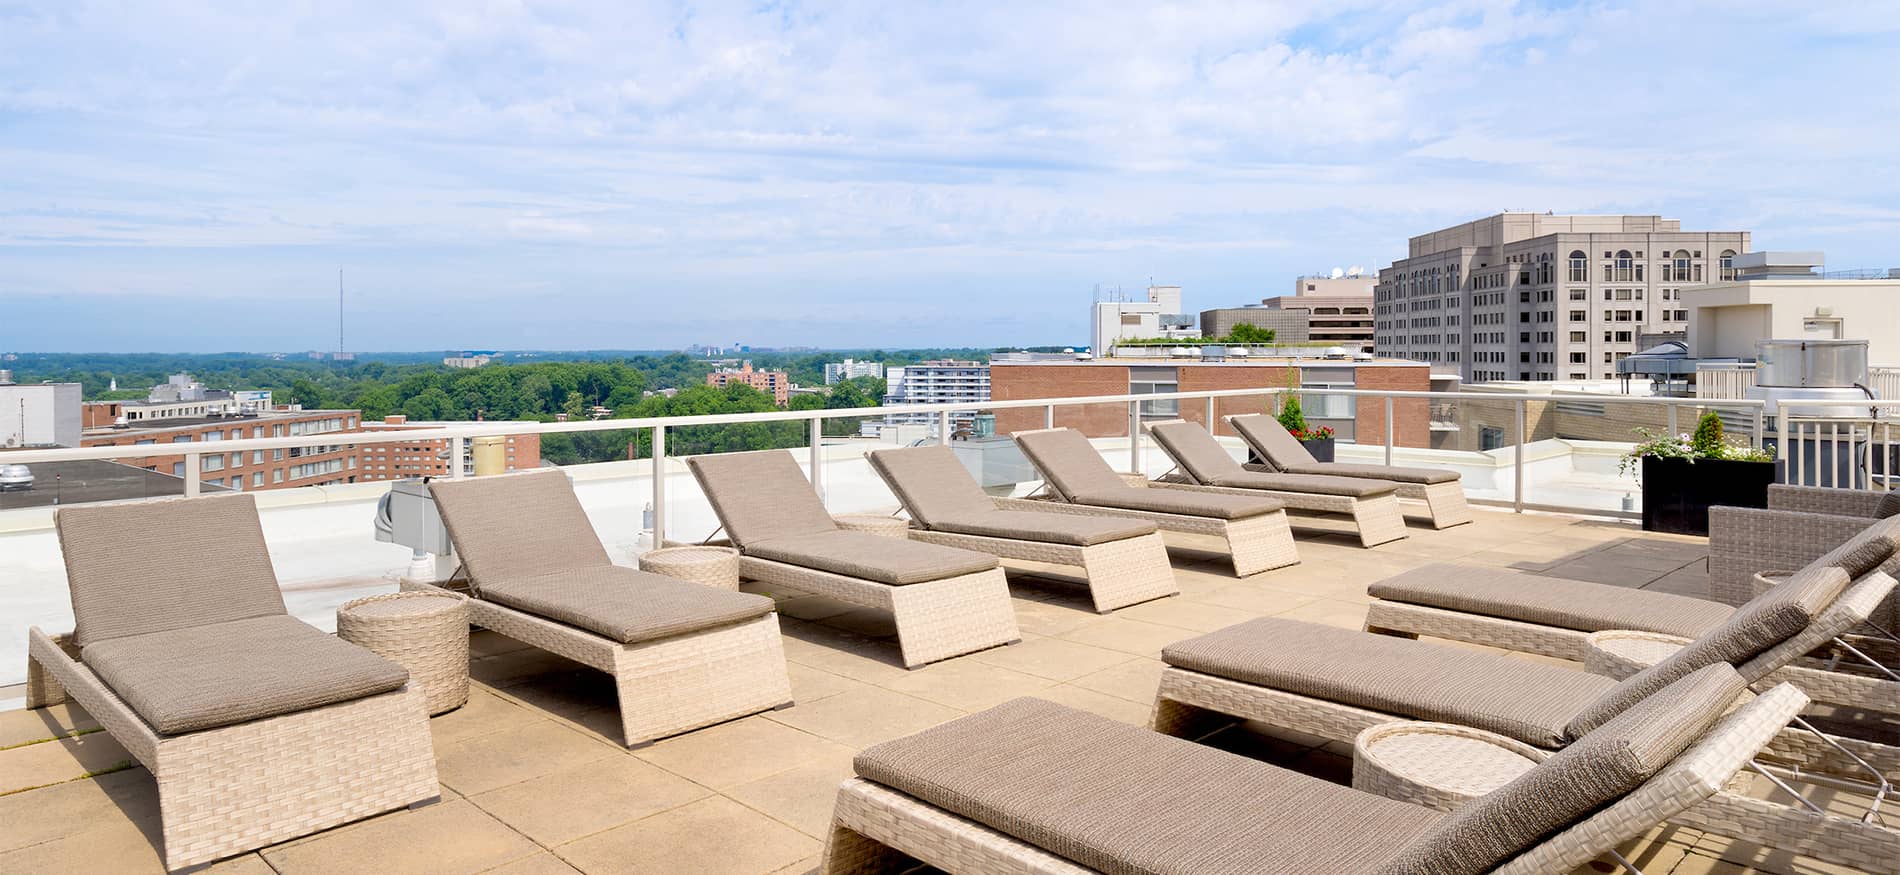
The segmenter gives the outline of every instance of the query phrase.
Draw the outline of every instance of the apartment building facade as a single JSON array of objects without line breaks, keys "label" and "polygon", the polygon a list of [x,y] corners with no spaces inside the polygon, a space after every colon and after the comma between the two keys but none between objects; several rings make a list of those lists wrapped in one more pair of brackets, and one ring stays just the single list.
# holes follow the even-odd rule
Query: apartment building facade
[{"label": "apartment building facade", "polygon": [[[925,361],[912,365],[889,368],[886,373],[887,393],[883,401],[884,405],[983,402],[991,399],[991,365],[976,362],[944,359]],[[907,424],[934,424],[936,415],[927,413],[894,413],[885,415],[884,421],[887,426]],[[953,412],[953,426],[966,427],[974,420],[975,410]]]},{"label": "apartment building facade", "polygon": [[1734,278],[1734,257],[1749,250],[1749,231],[1682,231],[1678,220],[1657,216],[1503,213],[1410,238],[1407,256],[1380,271],[1374,294],[1374,349],[1380,355],[1424,361],[1440,372],[1458,374],[1467,382],[1613,379],[1616,362],[1641,350],[1644,335],[1682,335],[1689,320],[1683,289]]},{"label": "apartment building facade", "polygon": [[826,385],[833,385],[847,380],[865,377],[882,378],[885,374],[884,363],[872,361],[859,361],[847,358],[840,362],[829,362],[824,364],[824,377]]},{"label": "apartment building facade", "polygon": [[787,403],[791,386],[788,373],[783,371],[769,371],[755,370],[749,360],[738,369],[729,368],[717,370],[707,375],[706,384],[720,389],[733,384],[741,384],[750,386],[772,396],[778,405],[783,406]]},{"label": "apartment building facade", "polygon": [[[303,410],[292,407],[245,413],[165,417],[140,416],[136,425],[130,423],[129,412],[148,413],[137,409],[143,402],[95,402],[86,404],[88,420],[111,423],[84,429],[81,446],[152,445],[153,455],[118,460],[124,464],[178,477],[188,476],[182,443],[201,454],[197,474],[205,485],[243,491],[358,482],[360,472],[359,450],[353,445],[341,442],[344,435],[360,430],[360,412],[355,410]],[[331,434],[339,435],[339,443],[309,447],[224,453],[205,445],[227,440]]]},{"label": "apartment building facade", "polygon": [[[418,438],[414,440],[363,444],[361,450],[361,481],[381,481],[414,478],[450,476],[453,472],[447,440]],[[505,467],[507,471],[526,470],[540,467],[540,436],[535,434],[505,435]],[[467,422],[443,422],[411,421],[402,415],[389,415],[380,422],[363,422],[361,430],[365,432],[396,432],[452,426],[467,426]],[[462,462],[465,472],[474,471],[472,442],[465,442]]]}]

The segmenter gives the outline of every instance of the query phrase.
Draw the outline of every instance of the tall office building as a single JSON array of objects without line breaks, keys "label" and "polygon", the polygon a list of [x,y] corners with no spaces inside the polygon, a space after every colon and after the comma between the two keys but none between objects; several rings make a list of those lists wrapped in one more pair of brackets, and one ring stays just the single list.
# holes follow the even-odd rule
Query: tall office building
[{"label": "tall office building", "polygon": [[1613,379],[1616,362],[1640,350],[1646,336],[1684,333],[1688,316],[1681,292],[1686,287],[1733,278],[1733,257],[1748,250],[1751,235],[1747,231],[1684,232],[1678,220],[1649,216],[1566,216],[1506,212],[1411,238],[1406,257],[1381,270],[1375,292],[1375,348],[1379,355],[1430,362],[1436,372],[1458,372],[1467,382]]}]

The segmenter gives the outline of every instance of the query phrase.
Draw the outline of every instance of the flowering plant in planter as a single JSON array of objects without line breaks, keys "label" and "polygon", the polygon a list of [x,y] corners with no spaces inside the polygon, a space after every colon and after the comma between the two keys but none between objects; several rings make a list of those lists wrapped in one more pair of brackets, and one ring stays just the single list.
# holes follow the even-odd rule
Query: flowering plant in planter
[{"label": "flowering plant in planter", "polygon": [[1330,439],[1335,437],[1335,430],[1326,426],[1320,426],[1315,428],[1299,429],[1289,429],[1289,433],[1297,439],[1304,442]]},{"label": "flowering plant in planter", "polygon": [[1719,417],[1712,411],[1703,416],[1692,434],[1665,435],[1638,428],[1637,432],[1644,438],[1619,461],[1620,473],[1636,472],[1643,499],[1642,523],[1645,530],[1707,536],[1710,506],[1767,507],[1767,488],[1776,476],[1772,453],[1728,442]]},{"label": "flowering plant in planter", "polygon": [[1643,458],[1682,459],[1692,464],[1698,460],[1719,460],[1743,462],[1772,462],[1773,454],[1765,450],[1728,442],[1719,416],[1712,410],[1702,416],[1693,433],[1669,435],[1639,427],[1634,431],[1645,440],[1632,447],[1619,461],[1619,472],[1623,474],[1638,473],[1638,482]]},{"label": "flowering plant in planter", "polygon": [[1298,395],[1290,395],[1285,398],[1281,411],[1276,418],[1289,433],[1301,441],[1313,441],[1330,439],[1335,436],[1335,430],[1328,426],[1310,427],[1304,417],[1300,401]]}]

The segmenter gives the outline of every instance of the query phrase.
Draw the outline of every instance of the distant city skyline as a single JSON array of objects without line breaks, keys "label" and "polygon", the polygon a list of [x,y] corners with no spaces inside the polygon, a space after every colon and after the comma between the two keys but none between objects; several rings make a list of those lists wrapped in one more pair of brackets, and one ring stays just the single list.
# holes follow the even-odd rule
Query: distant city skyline
[{"label": "distant city skyline", "polygon": [[1824,250],[1836,268],[1900,267],[1900,184],[1890,153],[1900,127],[1900,80],[1900,18],[1881,4],[1845,2],[1348,2],[1178,5],[1104,15],[1092,4],[1017,4],[944,11],[904,5],[678,3],[661,5],[336,4],[260,17],[155,4],[30,3],[0,11],[0,213],[0,351],[176,352],[334,350],[337,269],[346,271],[352,351],[456,349],[670,349],[700,343],[852,349],[1071,344],[1085,337],[1092,289],[1179,284],[1190,312],[1281,295],[1289,277],[1334,266],[1375,268],[1403,255],[1407,235],[1508,210],[1664,215],[1688,227],[1749,230],[1755,249]]}]

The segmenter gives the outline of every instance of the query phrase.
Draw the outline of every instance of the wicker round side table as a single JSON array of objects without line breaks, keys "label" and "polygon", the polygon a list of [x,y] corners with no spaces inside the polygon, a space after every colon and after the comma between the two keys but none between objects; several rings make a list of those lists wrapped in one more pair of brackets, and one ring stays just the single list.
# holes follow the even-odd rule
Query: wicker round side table
[{"label": "wicker round side table", "polygon": [[642,554],[638,559],[640,570],[728,590],[738,590],[740,581],[739,552],[733,548],[714,546],[687,546],[661,548]]},{"label": "wicker round side table", "polygon": [[430,715],[440,714],[466,704],[469,693],[469,647],[467,598],[454,593],[409,591],[357,599],[340,606],[337,613],[337,633],[340,638],[363,647],[405,667],[424,691]]},{"label": "wicker round side table", "polygon": [[1795,571],[1779,570],[1761,571],[1751,577],[1752,594],[1758,596],[1785,581],[1796,573]]},{"label": "wicker round side table", "polygon": [[860,532],[897,539],[904,539],[908,538],[909,521],[903,518],[866,514],[847,514],[834,516],[834,521],[843,530]]},{"label": "wicker round side table", "polygon": [[1586,635],[1585,669],[1591,673],[1619,680],[1624,679],[1663,660],[1692,641],[1689,639],[1665,634],[1628,630],[1605,630]]},{"label": "wicker round side table", "polygon": [[1546,753],[1510,738],[1481,730],[1448,724],[1421,722],[1394,722],[1367,728],[1355,740],[1352,785],[1355,789],[1448,812],[1513,780],[1542,761]]}]

